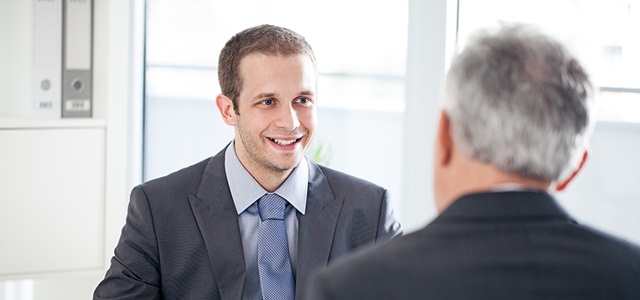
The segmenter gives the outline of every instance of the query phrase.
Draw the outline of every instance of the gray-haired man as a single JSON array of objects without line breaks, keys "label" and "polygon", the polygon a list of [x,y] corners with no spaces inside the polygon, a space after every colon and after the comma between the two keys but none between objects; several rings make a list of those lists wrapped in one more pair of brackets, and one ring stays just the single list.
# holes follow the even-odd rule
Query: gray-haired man
[{"label": "gray-haired man", "polygon": [[634,299],[640,299],[640,247],[579,224],[560,208],[550,191],[564,189],[581,167],[587,157],[586,146],[593,119],[591,115],[591,84],[585,71],[560,43],[545,35],[523,26],[507,26],[497,32],[478,35],[454,61],[447,76],[444,101],[435,143],[434,195],[440,215],[425,228],[327,269],[319,274],[306,299]]}]

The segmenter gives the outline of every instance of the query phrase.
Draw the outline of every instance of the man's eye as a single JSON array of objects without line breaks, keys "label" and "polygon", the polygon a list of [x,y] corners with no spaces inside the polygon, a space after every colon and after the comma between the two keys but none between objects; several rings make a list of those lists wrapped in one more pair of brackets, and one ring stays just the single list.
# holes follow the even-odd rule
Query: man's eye
[{"label": "man's eye", "polygon": [[267,105],[272,105],[274,101],[271,99],[266,99],[268,100],[264,100],[263,99],[262,104]]},{"label": "man's eye", "polygon": [[310,105],[311,103],[311,99],[304,97],[300,97],[302,98],[298,98],[296,101],[301,104],[306,105]]}]

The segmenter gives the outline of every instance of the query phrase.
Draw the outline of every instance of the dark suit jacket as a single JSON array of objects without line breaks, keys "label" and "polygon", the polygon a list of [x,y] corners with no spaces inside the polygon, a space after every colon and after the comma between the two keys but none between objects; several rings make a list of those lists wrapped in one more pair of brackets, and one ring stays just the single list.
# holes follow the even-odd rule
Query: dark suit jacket
[{"label": "dark suit jacket", "polygon": [[349,258],[344,262],[331,265],[314,278],[304,300],[359,299],[595,299],[640,299],[640,247],[576,223],[566,214],[549,194],[536,192],[501,192],[468,195],[457,200],[430,224],[421,230],[401,237],[370,251]]},{"label": "dark suit jacket", "polygon": [[[167,176],[140,185],[132,190],[127,219],[109,269],[94,293],[94,299],[241,299],[246,276],[246,272],[237,215],[225,175],[224,150],[211,158]],[[385,189],[360,179],[326,168],[308,160],[310,172],[306,213],[298,216],[298,255],[296,268],[297,298],[301,299],[301,294],[305,289],[311,272],[359,247],[388,240],[402,232],[400,226],[392,214]]]}]

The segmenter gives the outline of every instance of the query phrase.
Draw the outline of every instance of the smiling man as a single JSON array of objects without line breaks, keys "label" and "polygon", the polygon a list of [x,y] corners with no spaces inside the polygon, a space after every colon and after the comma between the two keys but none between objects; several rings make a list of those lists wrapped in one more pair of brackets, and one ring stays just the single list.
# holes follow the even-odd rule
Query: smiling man
[{"label": "smiling man", "polygon": [[222,94],[217,96],[216,103],[224,122],[235,128],[235,140],[213,157],[164,177],[147,182],[132,190],[127,219],[106,276],[94,293],[95,299],[300,299],[308,283],[310,273],[359,248],[379,243],[401,234],[401,229],[391,210],[387,192],[384,188],[315,163],[304,154],[313,139],[317,121],[317,70],[313,51],[303,37],[288,29],[269,25],[262,25],[242,31],[229,40],[220,54],[218,72]]},{"label": "smiling man", "polygon": [[240,63],[240,73],[242,77],[243,87],[235,102],[223,93],[217,97],[217,104],[224,120],[228,125],[235,126],[236,137],[235,148],[237,156],[247,170],[264,189],[271,192],[278,188],[301,161],[313,137],[317,121],[315,102],[316,98],[316,73],[312,57],[307,54],[293,54],[288,56],[254,53],[246,56]]}]

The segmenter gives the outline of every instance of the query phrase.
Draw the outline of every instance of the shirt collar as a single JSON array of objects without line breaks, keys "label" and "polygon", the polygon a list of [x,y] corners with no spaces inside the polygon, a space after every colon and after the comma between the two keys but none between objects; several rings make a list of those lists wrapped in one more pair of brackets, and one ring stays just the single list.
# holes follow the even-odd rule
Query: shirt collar
[{"label": "shirt collar", "polygon": [[504,183],[496,185],[491,189],[491,192],[500,192],[519,191],[533,191],[546,192],[543,190],[537,189],[523,184],[521,183],[515,183],[507,182],[509,183]]},{"label": "shirt collar", "polygon": [[[239,215],[261,197],[268,192],[258,183],[244,167],[239,160],[235,151],[235,142],[232,142],[227,148],[225,152],[225,171],[236,210]],[[306,158],[304,156],[299,164],[281,186],[274,192],[286,200],[303,215],[305,214],[309,177],[309,169]]]}]

